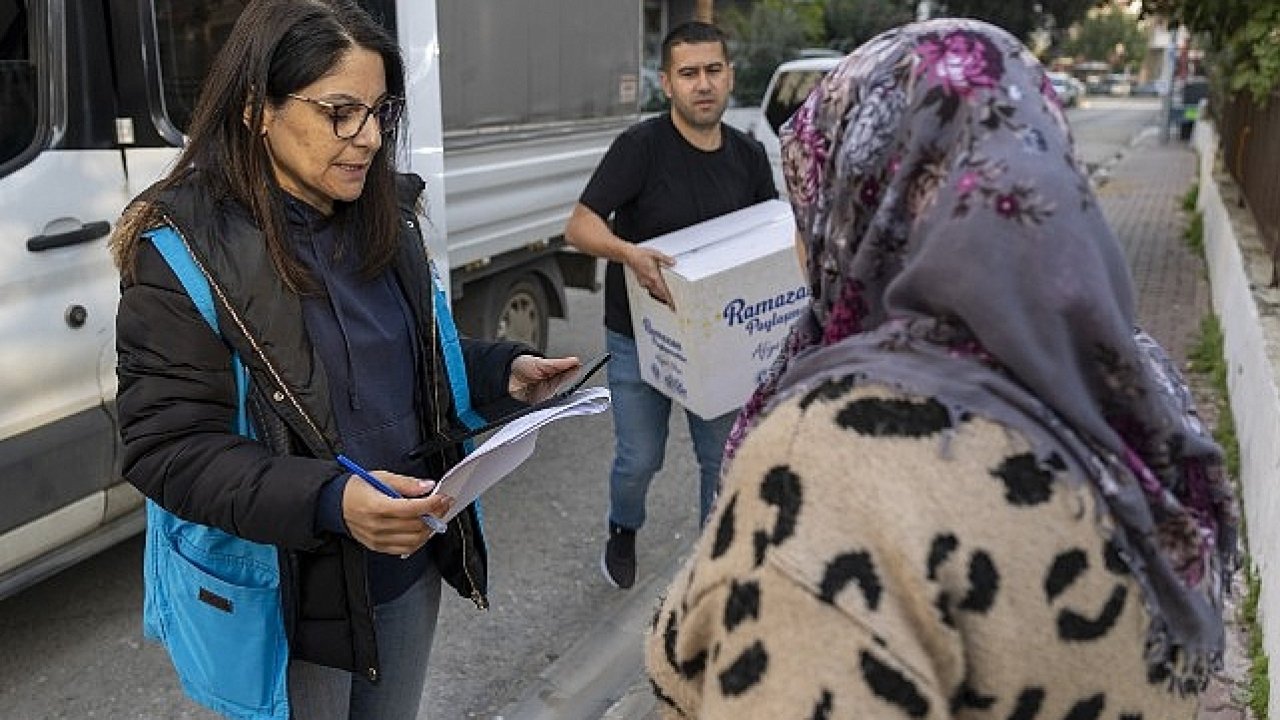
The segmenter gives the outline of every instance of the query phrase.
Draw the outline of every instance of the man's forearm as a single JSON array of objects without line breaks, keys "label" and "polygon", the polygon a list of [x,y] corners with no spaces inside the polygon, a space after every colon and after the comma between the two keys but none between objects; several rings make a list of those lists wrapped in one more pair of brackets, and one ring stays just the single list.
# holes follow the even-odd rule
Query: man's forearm
[{"label": "man's forearm", "polygon": [[585,253],[625,264],[634,246],[613,233],[605,221],[591,209],[580,203],[575,206],[565,230],[565,238],[570,245]]}]

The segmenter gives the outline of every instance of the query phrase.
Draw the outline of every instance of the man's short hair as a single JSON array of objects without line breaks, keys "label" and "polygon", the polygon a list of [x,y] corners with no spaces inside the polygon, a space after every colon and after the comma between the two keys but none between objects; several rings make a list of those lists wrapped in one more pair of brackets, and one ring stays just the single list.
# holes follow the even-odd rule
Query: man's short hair
[{"label": "man's short hair", "polygon": [[661,68],[664,72],[669,68],[671,61],[671,50],[674,45],[687,43],[703,43],[718,42],[727,62],[729,58],[729,52],[727,42],[727,34],[715,25],[699,21],[688,21],[671,29],[663,39],[661,49]]}]

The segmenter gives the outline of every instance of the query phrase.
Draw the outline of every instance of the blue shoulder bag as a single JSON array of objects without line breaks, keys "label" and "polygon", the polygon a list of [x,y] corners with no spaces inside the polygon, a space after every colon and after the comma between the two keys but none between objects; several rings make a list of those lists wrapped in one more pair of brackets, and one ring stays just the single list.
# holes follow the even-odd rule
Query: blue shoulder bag
[{"label": "blue shoulder bag", "polygon": [[[274,546],[251,542],[215,528],[183,520],[148,499],[144,563],[144,635],[165,645],[184,690],[192,699],[225,716],[239,720],[289,720],[287,684],[288,645],[284,627],[277,550]],[[146,235],[169,264],[205,320],[221,338],[209,284],[180,236],[168,227]],[[237,399],[236,433],[253,438],[246,405],[249,378],[239,354],[232,350],[232,366],[236,381]]]}]

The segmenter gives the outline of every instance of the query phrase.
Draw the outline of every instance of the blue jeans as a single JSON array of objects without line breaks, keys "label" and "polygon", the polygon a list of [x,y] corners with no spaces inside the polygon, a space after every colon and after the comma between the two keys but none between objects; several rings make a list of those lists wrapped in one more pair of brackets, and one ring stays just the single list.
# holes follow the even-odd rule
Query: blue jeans
[{"label": "blue jeans", "polygon": [[379,683],[371,683],[365,675],[295,660],[288,665],[291,720],[416,720],[426,681],[427,667],[437,619],[441,590],[441,578],[433,562],[428,564],[425,574],[398,598],[374,607],[374,622],[380,672]]},{"label": "blue jeans", "polygon": [[[610,477],[610,501],[609,520],[617,525],[634,530],[641,527],[645,520],[645,502],[650,482],[663,463],[672,401],[642,379],[635,340],[606,329],[606,348],[613,355],[607,366],[608,384],[611,393],[616,442],[615,455]],[[717,491],[723,450],[737,413],[731,412],[711,420],[705,420],[686,410],[689,429],[700,470],[700,523],[706,520]]]}]

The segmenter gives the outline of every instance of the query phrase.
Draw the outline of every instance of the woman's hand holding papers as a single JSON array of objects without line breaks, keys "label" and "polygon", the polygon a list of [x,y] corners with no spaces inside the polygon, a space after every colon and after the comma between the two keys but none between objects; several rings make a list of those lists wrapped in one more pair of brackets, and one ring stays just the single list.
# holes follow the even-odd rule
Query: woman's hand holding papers
[{"label": "woman's hand holding papers", "polygon": [[579,358],[572,356],[561,358],[543,358],[530,355],[520,355],[513,362],[511,368],[508,389],[509,394],[515,399],[532,404],[546,399],[559,384],[558,380],[563,374],[571,372],[581,365]]}]

